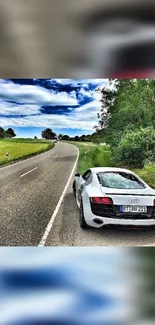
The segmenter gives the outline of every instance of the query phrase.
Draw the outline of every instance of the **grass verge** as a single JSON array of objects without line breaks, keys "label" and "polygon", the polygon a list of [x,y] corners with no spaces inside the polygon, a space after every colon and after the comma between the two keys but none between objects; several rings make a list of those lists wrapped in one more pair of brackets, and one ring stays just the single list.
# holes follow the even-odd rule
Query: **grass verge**
[{"label": "grass verge", "polygon": [[111,159],[111,151],[109,146],[105,144],[102,144],[99,146],[92,143],[91,143],[69,142],[74,145],[79,149],[80,153],[79,159],[78,162],[78,166],[77,168],[79,173],[81,174],[88,169],[92,167],[108,166],[112,166]]},{"label": "grass verge", "polygon": [[150,164],[146,165],[143,169],[133,169],[131,170],[135,173],[141,178],[150,186],[154,189],[155,189],[155,164]]},{"label": "grass verge", "polygon": [[[92,167],[117,167],[112,161],[111,157],[111,153],[110,146],[105,144],[101,144],[100,146],[95,145],[91,143],[69,142],[74,145],[79,149],[80,153],[78,164],[77,171],[81,174],[88,169]],[[142,179],[151,187],[155,189],[155,164],[148,164],[142,169],[138,169],[130,168],[129,166],[127,167],[126,168],[134,172],[135,173]],[[124,169],[126,167],[124,165],[123,167]],[[86,156],[85,154],[86,151]]]},{"label": "grass verge", "polygon": [[[50,141],[43,140],[37,139],[39,140],[31,139],[2,139],[4,140],[0,140],[0,166],[11,163],[16,161],[25,159],[52,149],[55,145]],[[6,156],[7,151],[9,153],[9,157]]]}]

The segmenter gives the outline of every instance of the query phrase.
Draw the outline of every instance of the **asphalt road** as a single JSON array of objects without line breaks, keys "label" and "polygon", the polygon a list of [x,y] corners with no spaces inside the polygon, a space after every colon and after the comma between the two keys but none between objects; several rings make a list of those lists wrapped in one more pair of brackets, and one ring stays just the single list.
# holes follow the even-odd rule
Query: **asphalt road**
[{"label": "asphalt road", "polygon": [[77,148],[69,144],[61,143],[57,143],[54,149],[42,154],[21,162],[16,163],[6,167],[0,168],[0,246],[6,245],[13,246],[38,245],[43,235],[51,217],[55,209],[74,166],[78,153]]},{"label": "asphalt road", "polygon": [[65,187],[73,170],[78,153],[77,148],[69,144],[63,143],[57,143],[55,148],[45,153],[0,169],[0,246],[38,246],[42,239],[46,229],[54,213],[57,211],[46,240],[45,245],[48,246],[135,246],[154,245],[155,241],[155,230],[147,230],[103,229],[92,229],[82,230],[78,224],[79,212],[72,191],[72,178],[64,197],[58,209],[57,207]]}]

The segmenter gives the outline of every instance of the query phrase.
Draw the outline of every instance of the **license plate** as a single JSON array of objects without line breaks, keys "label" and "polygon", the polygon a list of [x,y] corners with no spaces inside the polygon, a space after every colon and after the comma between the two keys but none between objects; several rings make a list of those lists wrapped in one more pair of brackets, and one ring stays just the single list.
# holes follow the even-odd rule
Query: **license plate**
[{"label": "license plate", "polygon": [[146,213],[147,211],[147,207],[145,206],[120,206],[120,212],[125,212],[140,213]]}]

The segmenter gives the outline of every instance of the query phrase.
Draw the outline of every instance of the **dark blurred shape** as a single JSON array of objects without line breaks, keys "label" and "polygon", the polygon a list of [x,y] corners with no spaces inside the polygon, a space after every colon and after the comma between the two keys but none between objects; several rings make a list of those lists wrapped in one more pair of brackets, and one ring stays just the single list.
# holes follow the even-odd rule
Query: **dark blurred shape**
[{"label": "dark blurred shape", "polygon": [[3,285],[10,288],[12,290],[22,290],[27,290],[31,289],[32,290],[43,289],[47,288],[48,289],[56,289],[61,288],[65,289],[68,288],[69,279],[67,279],[66,273],[62,270],[58,268],[54,268],[50,269],[46,268],[42,269],[35,270],[37,269],[31,270],[23,270],[22,272],[19,270],[5,270],[1,275],[3,281]]},{"label": "dark blurred shape", "polygon": [[142,0],[85,0],[81,1],[73,0],[47,0],[44,2],[41,0],[1,0],[0,5],[0,39],[1,43],[0,52],[0,77],[3,78],[60,78],[84,78],[103,77],[107,78],[118,73],[123,75],[133,71],[141,77],[142,71],[149,73],[151,78],[154,74],[155,66],[155,2],[150,0],[146,1]]}]

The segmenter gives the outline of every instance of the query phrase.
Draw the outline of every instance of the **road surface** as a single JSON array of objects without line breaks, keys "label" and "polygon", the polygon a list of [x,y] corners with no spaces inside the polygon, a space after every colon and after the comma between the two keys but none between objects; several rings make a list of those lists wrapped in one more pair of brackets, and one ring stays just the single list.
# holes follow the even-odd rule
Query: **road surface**
[{"label": "road surface", "polygon": [[63,143],[57,143],[53,149],[45,153],[26,160],[6,167],[0,168],[0,246],[5,245],[17,245],[21,246],[30,245],[38,245],[45,231],[47,225],[55,209],[66,184],[71,173],[76,160],[78,152],[77,148],[71,145]]},{"label": "road surface", "polygon": [[[54,149],[42,154],[26,160],[6,167],[0,168],[0,246],[36,246],[40,245],[65,246],[130,246],[153,245],[155,242],[155,231],[151,230],[142,231],[117,229],[92,229],[84,230],[80,229],[78,219],[79,215],[79,211],[72,193],[72,183],[74,177],[70,178],[73,173],[78,154],[77,148],[69,144],[63,143],[57,143]],[[64,193],[64,198],[61,194]],[[48,224],[51,227],[47,228]],[[67,191],[64,192],[65,187]]]}]

